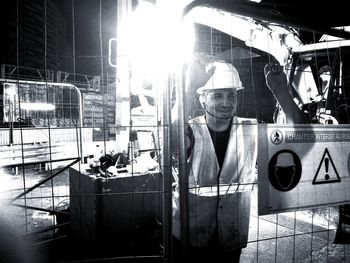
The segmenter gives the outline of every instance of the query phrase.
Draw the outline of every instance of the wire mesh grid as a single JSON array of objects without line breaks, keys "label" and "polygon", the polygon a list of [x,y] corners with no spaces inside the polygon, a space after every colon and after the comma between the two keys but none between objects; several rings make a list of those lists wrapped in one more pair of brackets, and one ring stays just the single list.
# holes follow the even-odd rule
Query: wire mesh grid
[{"label": "wire mesh grid", "polygon": [[[179,84],[173,79],[160,83],[143,81],[147,89],[140,93],[121,86],[123,74],[108,64],[108,39],[116,36],[117,13],[130,12],[136,8],[138,1],[99,1],[86,3],[76,0],[71,0],[60,3],[48,0],[26,2],[18,0],[11,8],[12,16],[10,29],[14,29],[15,49],[2,67],[2,78],[11,84],[17,94],[4,100],[3,111],[2,145],[3,161],[9,156],[19,160],[2,168],[3,199],[16,199],[12,206],[4,206],[15,233],[25,237],[31,247],[38,248],[37,258],[53,261],[92,260],[166,262],[171,261],[172,247],[172,235],[169,211],[171,207],[171,188],[165,188],[175,180],[179,168],[176,164],[171,167],[167,156],[170,152],[167,138],[170,127],[168,117],[173,101],[166,100],[160,85],[167,86],[170,98],[170,88],[176,89]],[[258,216],[257,180],[253,184],[248,242],[241,256],[241,262],[348,262],[349,258],[345,206],[335,206],[262,216]],[[195,50],[208,56],[224,59],[237,67],[245,90],[238,95],[237,115],[256,119],[272,124],[276,103],[264,85],[263,69],[266,63],[275,62],[272,47],[265,47],[265,53],[259,52],[255,47],[237,51],[243,43],[210,27],[197,24],[196,28],[197,40]],[[315,83],[316,90],[297,95],[312,123],[320,122],[322,111],[317,112],[310,103],[318,100],[320,83]],[[115,172],[117,176],[94,167],[94,161],[104,155],[112,156],[119,153],[120,165]],[[336,58],[346,57],[346,52],[335,53],[330,48],[320,57],[315,55],[309,70],[318,71],[323,65],[336,63]],[[194,92],[185,95],[188,119],[205,113],[197,100]],[[39,109],[25,109],[24,103],[39,103],[54,104],[55,112]],[[347,110],[338,111],[338,122],[348,123]],[[301,71],[309,60],[300,53],[298,65]],[[71,88],[56,87],[54,83],[69,83]],[[111,59],[121,63],[123,55],[115,54]],[[23,250],[24,257],[31,255],[27,250]],[[38,155],[45,156],[44,161],[37,159]],[[339,73],[336,77],[340,82],[343,75]],[[333,106],[341,110],[346,98],[343,104]],[[95,39],[89,44],[88,35]],[[77,95],[73,86],[82,93]],[[142,162],[147,163],[148,167],[141,166]],[[73,166],[74,160],[81,161]],[[305,76],[300,81],[308,81]]]}]

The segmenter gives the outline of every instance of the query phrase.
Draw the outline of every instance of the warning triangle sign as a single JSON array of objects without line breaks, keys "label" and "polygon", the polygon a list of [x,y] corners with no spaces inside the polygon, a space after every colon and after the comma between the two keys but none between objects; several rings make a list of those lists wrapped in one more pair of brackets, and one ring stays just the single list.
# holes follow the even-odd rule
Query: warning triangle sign
[{"label": "warning triangle sign", "polygon": [[335,166],[329,152],[327,148],[326,148],[323,155],[320,163],[314,178],[312,184],[323,184],[340,182],[341,180],[339,176]]}]

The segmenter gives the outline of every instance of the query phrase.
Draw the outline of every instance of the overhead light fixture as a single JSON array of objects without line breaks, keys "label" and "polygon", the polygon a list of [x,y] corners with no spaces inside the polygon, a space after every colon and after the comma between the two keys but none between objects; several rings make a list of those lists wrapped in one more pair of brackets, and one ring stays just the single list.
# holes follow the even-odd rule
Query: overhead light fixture
[{"label": "overhead light fixture", "polygon": [[55,105],[47,103],[21,103],[21,109],[28,110],[45,111],[50,111],[55,109]]}]

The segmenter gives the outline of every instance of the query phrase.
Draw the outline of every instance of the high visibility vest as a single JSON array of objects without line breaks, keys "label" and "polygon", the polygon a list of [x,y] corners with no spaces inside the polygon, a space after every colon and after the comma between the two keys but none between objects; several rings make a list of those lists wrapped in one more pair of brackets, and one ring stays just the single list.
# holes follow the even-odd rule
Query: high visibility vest
[{"label": "high visibility vest", "polygon": [[[228,250],[245,247],[247,243],[249,226],[250,208],[250,194],[253,187],[255,176],[255,170],[257,151],[257,123],[255,119],[250,119],[234,118],[232,124],[229,141],[220,175],[219,174],[220,169],[215,152],[215,149],[204,116],[200,116],[191,120],[189,124],[192,129],[194,137],[194,146],[189,161],[188,165],[190,165],[188,174],[189,178],[189,231],[190,245],[198,247],[204,247],[208,245],[217,229],[219,243],[221,247]],[[175,191],[173,201],[173,234],[180,239],[180,226],[179,195]]]}]

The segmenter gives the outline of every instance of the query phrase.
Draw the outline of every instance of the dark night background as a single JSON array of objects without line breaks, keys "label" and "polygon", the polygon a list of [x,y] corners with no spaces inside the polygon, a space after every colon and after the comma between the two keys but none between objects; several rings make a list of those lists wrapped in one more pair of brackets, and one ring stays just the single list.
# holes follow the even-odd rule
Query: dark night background
[{"label": "dark night background", "polygon": [[[116,35],[117,7],[117,1],[111,0],[31,0],[20,0],[16,1],[8,0],[2,2],[1,31],[2,35],[2,39],[0,47],[0,63],[14,65],[44,69],[45,65],[45,25],[47,34],[46,41],[47,54],[46,63],[46,69],[51,70],[90,75],[98,75],[115,72],[114,70],[109,67],[107,62],[108,50],[108,40]],[[73,48],[75,51],[75,59],[73,56]],[[45,19],[45,4],[46,6],[46,22]],[[104,62],[101,66],[101,58]]]}]

